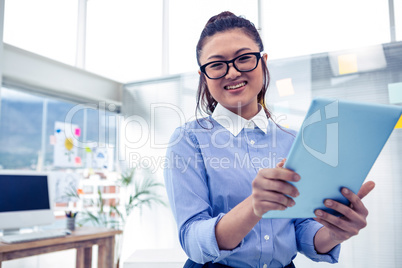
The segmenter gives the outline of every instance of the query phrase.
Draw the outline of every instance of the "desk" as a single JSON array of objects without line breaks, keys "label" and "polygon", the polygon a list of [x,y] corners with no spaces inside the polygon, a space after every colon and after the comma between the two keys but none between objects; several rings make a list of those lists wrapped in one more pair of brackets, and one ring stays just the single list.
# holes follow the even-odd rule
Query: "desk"
[{"label": "desk", "polygon": [[0,268],[2,261],[6,261],[26,257],[70,249],[77,249],[76,260],[76,268],[90,268],[92,264],[92,245],[98,245],[98,268],[113,268],[114,260],[114,255],[115,235],[123,233],[121,232],[123,231],[110,229],[94,227],[81,227],[72,232],[72,234],[65,237],[40,240],[29,242],[10,244],[0,242]]}]

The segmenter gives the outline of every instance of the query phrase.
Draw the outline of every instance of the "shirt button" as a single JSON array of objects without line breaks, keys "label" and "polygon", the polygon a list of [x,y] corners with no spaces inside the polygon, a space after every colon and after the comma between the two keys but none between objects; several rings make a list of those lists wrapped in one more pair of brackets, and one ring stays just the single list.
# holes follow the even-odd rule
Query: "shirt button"
[{"label": "shirt button", "polygon": [[264,238],[265,240],[269,240],[270,236],[269,238],[269,235],[265,235]]},{"label": "shirt button", "polygon": [[251,145],[254,145],[256,143],[254,142],[256,141],[252,140],[250,141]]},{"label": "shirt button", "polygon": [[265,264],[264,263],[263,268],[267,268],[267,264]]}]

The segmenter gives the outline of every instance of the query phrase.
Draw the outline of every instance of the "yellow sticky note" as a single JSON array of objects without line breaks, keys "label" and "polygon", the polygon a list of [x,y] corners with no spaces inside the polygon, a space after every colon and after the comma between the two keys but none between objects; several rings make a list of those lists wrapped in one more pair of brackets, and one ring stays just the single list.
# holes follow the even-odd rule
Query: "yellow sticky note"
[{"label": "yellow sticky note", "polygon": [[291,78],[287,78],[285,79],[278,80],[277,79],[276,84],[278,90],[279,96],[283,97],[286,96],[294,95],[295,94]]},{"label": "yellow sticky note", "polygon": [[338,58],[339,73],[340,75],[345,74],[354,73],[358,71],[357,58],[355,54],[346,54],[342,55],[339,55]]},{"label": "yellow sticky note", "polygon": [[402,116],[401,116],[396,125],[395,128],[402,128]]}]

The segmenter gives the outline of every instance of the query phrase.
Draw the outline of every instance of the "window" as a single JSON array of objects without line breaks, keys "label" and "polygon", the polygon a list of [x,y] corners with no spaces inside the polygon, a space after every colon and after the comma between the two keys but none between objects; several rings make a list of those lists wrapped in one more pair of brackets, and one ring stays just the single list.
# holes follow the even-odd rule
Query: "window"
[{"label": "window", "polygon": [[270,59],[275,59],[305,55],[322,52],[353,48],[390,42],[388,1],[377,0],[369,1],[360,0],[352,1],[344,0],[334,1],[306,0],[304,1],[286,1],[268,1],[263,4],[263,39],[265,47]]},{"label": "window", "polygon": [[51,0],[14,0],[10,1],[5,1],[4,28],[4,33],[3,41],[6,43],[67,64],[74,65],[75,61],[76,38],[78,1],[62,0],[55,1]]},{"label": "window", "polygon": [[[105,168],[99,161],[94,164],[92,159],[95,147],[108,150],[113,159],[109,160],[109,169],[113,168],[116,142],[116,126],[117,114],[111,112],[102,105],[79,105],[69,102],[7,88],[1,88],[0,140],[0,169],[35,169],[53,170],[63,168],[80,168],[84,167],[99,168]],[[58,140],[58,134],[63,127],[63,122],[73,126],[72,132],[74,136],[76,151],[69,150],[68,156],[73,158],[67,165],[62,158],[57,160],[58,155],[55,151],[58,145],[68,147],[65,140]]]},{"label": "window", "polygon": [[87,1],[87,16],[86,69],[92,72],[108,77],[117,81],[126,82],[160,76],[162,71],[162,1],[141,1],[121,0],[117,1],[105,0]]},{"label": "window", "polygon": [[394,14],[395,24],[396,40],[398,41],[402,41],[402,0],[393,0],[394,2]]},{"label": "window", "polygon": [[3,88],[1,90],[1,103],[0,126],[0,168],[9,169],[35,169],[38,162],[38,154],[41,149],[42,119],[43,103],[44,99],[42,97],[30,96],[27,94]]}]

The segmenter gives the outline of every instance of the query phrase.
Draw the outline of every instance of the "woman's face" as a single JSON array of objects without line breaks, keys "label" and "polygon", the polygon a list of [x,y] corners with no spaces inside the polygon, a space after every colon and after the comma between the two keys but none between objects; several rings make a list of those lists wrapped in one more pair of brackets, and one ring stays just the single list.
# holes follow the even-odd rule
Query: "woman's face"
[{"label": "woman's face", "polygon": [[[226,108],[239,115],[247,119],[251,118],[258,113],[258,104],[257,97],[263,86],[263,72],[261,64],[266,64],[260,61],[257,68],[249,72],[238,72],[230,63],[228,72],[225,76],[219,79],[210,79],[206,77],[206,82],[211,95],[216,101]],[[240,55],[251,52],[259,52],[259,48],[255,41],[239,29],[235,29],[216,34],[206,39],[200,57],[200,63],[203,65],[209,62],[220,60],[231,60]],[[267,55],[265,54],[262,58],[267,59]]]}]

